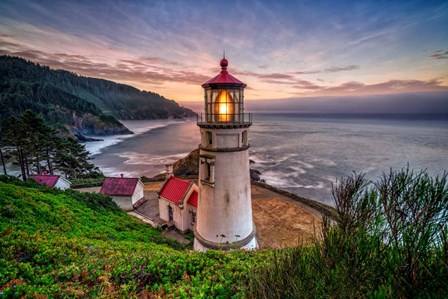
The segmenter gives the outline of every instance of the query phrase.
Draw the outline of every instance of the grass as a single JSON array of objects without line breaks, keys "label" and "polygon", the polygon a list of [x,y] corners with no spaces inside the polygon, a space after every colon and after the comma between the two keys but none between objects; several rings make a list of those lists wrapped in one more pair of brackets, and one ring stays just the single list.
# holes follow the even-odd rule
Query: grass
[{"label": "grass", "polygon": [[190,250],[180,243],[163,238],[160,231],[138,221],[120,210],[110,198],[96,194],[80,193],[72,190],[60,191],[3,177],[0,180],[0,290],[5,298],[45,295],[52,297],[136,297],[137,295],[159,297],[212,297],[216,298],[241,297],[252,265],[261,263],[264,255],[269,253],[236,251],[231,253],[211,251],[204,254]]}]

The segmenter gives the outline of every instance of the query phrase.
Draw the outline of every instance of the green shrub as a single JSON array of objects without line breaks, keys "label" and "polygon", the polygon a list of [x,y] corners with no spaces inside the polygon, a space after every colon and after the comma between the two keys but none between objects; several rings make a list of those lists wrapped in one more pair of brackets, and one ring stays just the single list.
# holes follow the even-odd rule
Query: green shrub
[{"label": "green shrub", "polygon": [[268,267],[259,267],[253,272],[247,295],[253,298],[356,298],[362,297],[385,298],[446,298],[448,294],[448,258],[447,249],[448,195],[447,174],[433,178],[423,171],[416,173],[407,169],[386,173],[374,184],[367,182],[363,175],[354,174],[350,177],[341,180],[332,190],[336,209],[334,220],[324,218],[322,238],[313,245],[275,252],[268,262]]}]

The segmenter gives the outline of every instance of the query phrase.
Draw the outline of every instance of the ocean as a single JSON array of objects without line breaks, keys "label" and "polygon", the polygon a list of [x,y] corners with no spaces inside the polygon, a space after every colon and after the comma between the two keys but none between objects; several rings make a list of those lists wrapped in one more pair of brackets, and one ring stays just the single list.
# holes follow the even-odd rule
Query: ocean
[{"label": "ocean", "polygon": [[[432,175],[439,175],[448,170],[448,119],[431,116],[373,115],[280,114],[255,114],[249,133],[250,157],[255,162],[251,167],[262,172],[261,177],[269,184],[324,203],[332,204],[331,187],[336,180],[356,172],[364,172],[368,179],[376,180],[383,172],[408,167],[417,170],[425,169]],[[199,131],[194,118],[183,121],[124,121],[125,126],[137,133],[133,135],[108,137],[102,142],[88,142],[85,147],[94,154],[94,162],[107,175],[145,176],[150,177],[165,170],[164,164],[171,163],[185,156],[199,145]]]}]

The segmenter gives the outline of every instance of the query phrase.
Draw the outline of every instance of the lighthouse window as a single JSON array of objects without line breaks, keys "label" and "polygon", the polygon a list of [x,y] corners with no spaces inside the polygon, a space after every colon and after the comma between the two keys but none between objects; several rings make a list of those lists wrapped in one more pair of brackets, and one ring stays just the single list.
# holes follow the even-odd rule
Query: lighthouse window
[{"label": "lighthouse window", "polygon": [[211,179],[211,167],[210,163],[206,162],[205,165],[205,180],[210,181]]},{"label": "lighthouse window", "polygon": [[214,182],[214,171],[215,161],[214,156],[210,155],[201,155],[200,158],[200,177],[201,182],[207,185],[213,186]]},{"label": "lighthouse window", "polygon": [[212,133],[210,132],[206,132],[207,144],[207,145],[211,146],[212,144],[213,139],[212,138]]}]

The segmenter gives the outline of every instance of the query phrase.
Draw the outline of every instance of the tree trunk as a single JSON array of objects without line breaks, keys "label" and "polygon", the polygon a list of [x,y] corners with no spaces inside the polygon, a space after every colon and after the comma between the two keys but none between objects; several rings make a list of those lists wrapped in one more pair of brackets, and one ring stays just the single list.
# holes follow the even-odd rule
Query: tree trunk
[{"label": "tree trunk", "polygon": [[0,147],[0,152],[1,160],[3,167],[4,175],[7,175],[7,172],[5,163],[3,153],[1,148]]},{"label": "tree trunk", "polygon": [[26,155],[23,154],[23,151],[22,153],[24,161],[26,172],[28,178],[30,174],[29,169],[28,161]]},{"label": "tree trunk", "polygon": [[39,156],[37,153],[36,157],[37,169],[37,173],[40,174],[41,174],[41,168]]},{"label": "tree trunk", "polygon": [[21,170],[22,176],[23,181],[26,181],[27,177],[26,175],[23,155],[22,150],[19,146],[17,149],[17,150],[19,161],[20,166]]},{"label": "tree trunk", "polygon": [[46,154],[47,166],[50,174],[53,175],[53,171],[52,162],[51,163],[48,147],[46,150]]}]

